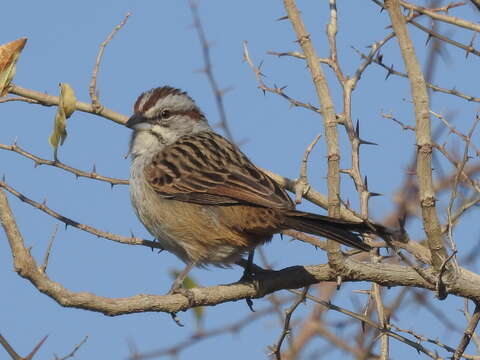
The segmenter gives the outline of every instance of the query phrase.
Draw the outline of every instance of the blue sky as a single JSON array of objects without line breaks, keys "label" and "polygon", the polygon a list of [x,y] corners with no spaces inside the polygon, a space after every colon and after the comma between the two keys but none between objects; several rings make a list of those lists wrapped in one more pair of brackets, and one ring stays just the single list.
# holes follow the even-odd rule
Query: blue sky
[{"label": "blue sky", "polygon": [[[97,81],[102,105],[129,116],[136,97],[144,90],[166,84],[184,89],[194,98],[214,125],[218,120],[214,99],[206,78],[199,70],[204,66],[200,48],[187,1],[93,1],[75,2],[58,1],[2,4],[0,44],[25,36],[29,39],[17,66],[16,84],[56,95],[59,82],[68,82],[75,90],[79,100],[89,102],[88,86],[99,45],[129,11],[133,15],[107,48]],[[280,1],[234,1],[204,0],[199,2],[199,10],[211,48],[215,75],[221,87],[231,89],[224,97],[228,121],[235,138],[255,163],[290,178],[297,177],[304,150],[316,135],[323,132],[321,118],[312,112],[290,106],[283,98],[270,94],[262,95],[251,69],[242,60],[242,42],[247,39],[251,56],[257,64],[262,61],[267,84],[287,87],[288,94],[305,102],[318,103],[305,64],[299,59],[273,57],[265,52],[298,50],[290,23],[276,20],[286,14]],[[141,352],[163,348],[188,336],[196,328],[191,313],[180,314],[187,327],[179,329],[166,314],[146,313],[111,318],[83,310],[63,308],[15,274],[4,234],[0,232],[0,281],[7,286],[0,300],[1,332],[23,356],[44,336],[50,336],[37,358],[51,358],[53,353],[66,354],[87,334],[91,337],[76,356],[80,359],[95,358],[125,359],[129,354],[128,343],[134,343]],[[171,283],[170,270],[180,268],[182,263],[172,255],[113,243],[70,228],[66,230],[60,224],[48,271],[52,279],[75,291],[87,291],[110,297],[166,293]],[[362,138],[380,145],[362,148],[362,168],[372,191],[385,194],[370,201],[370,214],[377,221],[394,208],[394,191],[400,185],[414,150],[415,136],[381,117],[381,112],[391,112],[405,123],[414,125],[408,82],[392,75],[386,82],[384,70],[372,65],[365,73],[353,98],[353,118],[360,120]],[[127,188],[74,177],[56,168],[34,167],[31,161],[12,153],[0,151],[0,170],[10,185],[37,201],[45,199],[52,208],[78,221],[115,233],[150,238],[132,211]],[[59,158],[69,165],[89,171],[95,163],[97,172],[111,177],[128,178],[129,161],[125,159],[130,130],[107,120],[77,111],[68,121],[68,139],[59,151]],[[388,16],[372,3],[339,1],[339,60],[346,74],[353,74],[361,61],[351,45],[366,53],[369,45],[388,34]],[[0,104],[0,143],[10,144],[16,139],[20,146],[44,158],[53,156],[48,141],[56,109],[21,103]],[[183,357],[265,358],[266,347],[275,342],[279,332],[278,317],[270,316],[256,321],[239,334],[201,343],[182,353]],[[478,94],[478,82],[470,80],[478,71],[478,59],[448,46],[448,51],[439,61],[434,83],[473,95]],[[50,236],[57,222],[11,196],[10,202],[26,242],[37,259],[42,259]],[[264,248],[275,268],[324,262],[324,255],[305,244],[278,239]],[[327,1],[310,2],[298,1],[319,56],[328,56],[325,29],[328,14]],[[454,345],[460,336],[433,328],[437,323],[428,312],[414,307],[408,300],[401,325]],[[452,115],[452,121],[464,132],[471,125],[478,105],[457,100],[441,94],[432,94],[432,110]],[[214,328],[248,315],[249,311],[244,302],[236,302],[206,309],[205,328]],[[325,147],[322,139],[312,154],[309,170],[310,183],[325,194]],[[241,269],[194,270],[193,275],[203,286],[232,282],[241,277]],[[457,239],[464,249],[469,249],[478,239],[479,227],[468,214],[456,233]],[[369,284],[345,285],[334,300],[352,310],[365,299],[364,295],[352,293],[352,289],[367,289]],[[451,315],[461,328],[465,320],[456,310],[463,306],[462,300],[449,297],[447,301],[434,304]],[[383,50],[385,63],[403,69],[395,41],[391,41]],[[351,180],[343,177],[342,196],[355,207],[358,203]],[[425,34],[411,30],[420,59],[424,63],[426,53]],[[340,110],[341,94],[332,73],[326,70],[333,96]],[[342,167],[350,164],[346,138],[342,133]],[[442,30],[467,44],[471,33],[453,33],[444,25]],[[409,229],[414,239],[422,236],[420,222],[412,222]],[[474,19],[474,9],[466,7],[451,14]],[[396,358],[413,351],[395,343],[393,353]],[[453,145],[461,142],[446,133],[441,140]],[[310,303],[295,314],[304,315],[313,308]],[[256,300],[256,307],[260,309],[270,304],[265,300]],[[302,204],[303,209],[321,211],[308,204]],[[323,347],[320,339],[309,350]],[[386,291],[388,300],[397,290]]]}]

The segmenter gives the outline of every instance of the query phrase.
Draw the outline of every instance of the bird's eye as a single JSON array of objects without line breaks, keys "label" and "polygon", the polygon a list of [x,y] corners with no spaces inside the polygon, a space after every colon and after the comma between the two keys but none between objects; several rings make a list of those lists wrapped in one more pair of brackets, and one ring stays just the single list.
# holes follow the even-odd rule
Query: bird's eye
[{"label": "bird's eye", "polygon": [[170,117],[171,113],[170,110],[166,109],[162,111],[161,114],[161,118],[165,119]]}]

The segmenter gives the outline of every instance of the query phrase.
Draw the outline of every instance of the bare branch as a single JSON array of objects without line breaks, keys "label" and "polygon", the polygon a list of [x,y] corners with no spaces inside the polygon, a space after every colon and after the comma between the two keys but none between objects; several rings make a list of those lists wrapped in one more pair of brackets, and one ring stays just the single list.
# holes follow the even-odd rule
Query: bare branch
[{"label": "bare branch", "polygon": [[301,303],[304,303],[309,287],[307,285],[302,291],[295,302],[286,310],[285,314],[285,318],[283,330],[276,344],[271,347],[271,354],[274,354],[277,360],[281,360],[281,348],[286,336],[290,335],[291,331],[290,325],[291,317],[293,313]]},{"label": "bare branch", "polygon": [[419,185],[420,201],[422,212],[423,223],[428,240],[427,242],[432,254],[432,264],[438,271],[447,254],[441,235],[441,229],[435,205],[435,194],[433,185],[432,168],[431,162],[433,146],[431,136],[431,128],[429,112],[429,99],[424,78],[422,73],[410,38],[407,31],[405,20],[401,12],[400,7],[399,0],[386,0],[385,4],[390,16],[393,28],[396,34],[411,85],[412,96],[415,107],[416,121],[417,151],[417,177]]},{"label": "bare branch", "polygon": [[85,344],[88,339],[88,335],[84,337],[83,340],[74,347],[71,352],[63,357],[59,358],[58,359],[57,355],[55,360],[65,360],[71,358],[73,358],[78,350]]},{"label": "bare branch", "polygon": [[0,334],[0,344],[3,347],[13,360],[23,360],[21,356],[16,353],[15,351],[4,337]]},{"label": "bare branch", "polygon": [[227,137],[233,142],[233,135],[228,125],[226,113],[223,98],[225,91],[221,91],[214,76],[210,52],[210,46],[207,40],[205,33],[198,11],[197,5],[194,0],[189,0],[189,3],[193,18],[194,26],[196,29],[202,49],[203,59],[205,65],[203,71],[207,77],[213,92],[220,119],[220,123],[219,125],[224,131]]},{"label": "bare branch", "polygon": [[284,91],[285,87],[279,87],[275,86],[272,88],[267,86],[263,80],[264,76],[259,67],[254,65],[249,53],[246,40],[243,44],[243,58],[247,63],[254,73],[260,88],[263,92],[270,92],[278,95],[284,98],[294,107],[299,107],[307,109],[315,112],[320,113],[319,109],[311,104],[308,104],[297,100],[287,95]]},{"label": "bare branch", "polygon": [[71,173],[75,174],[76,177],[83,177],[106,182],[110,183],[112,186],[121,184],[122,185],[128,184],[128,180],[114,178],[103,176],[95,172],[88,172],[77,169],[65,164],[60,161],[56,160],[49,160],[41,158],[23,149],[15,143],[11,145],[0,144],[0,149],[14,152],[35,162],[35,166],[44,165],[56,167]]},{"label": "bare branch", "polygon": [[[33,100],[38,101],[39,104],[45,106],[58,106],[60,101],[58,96],[50,95],[40,92],[34,90],[26,89],[16,85],[12,84],[8,88],[8,93],[14,94]],[[125,116],[107,108],[103,107],[99,110],[96,110],[94,106],[91,104],[86,103],[77,101],[76,106],[76,110],[96,115],[113,121],[119,124],[124,125],[129,118]]]},{"label": "bare branch", "polygon": [[27,197],[12,187],[2,180],[0,183],[0,188],[4,189],[22,201],[38,209],[56,219],[62,222],[67,226],[71,226],[97,236],[123,244],[130,245],[140,245],[163,250],[163,249],[158,242],[143,239],[135,237],[126,237],[99,230],[93,227],[78,222],[62,215],[46,206],[46,203],[39,203]]},{"label": "bare branch", "polygon": [[311,152],[321,137],[319,133],[309,145],[305,151],[304,154],[301,165],[300,175],[298,179],[295,183],[295,201],[297,204],[301,203],[301,200],[304,194],[308,193],[310,187],[307,176],[307,171],[308,159]]},{"label": "bare branch", "polygon": [[479,303],[476,303],[475,309],[472,317],[471,317],[467,327],[464,332],[463,336],[460,342],[453,355],[452,360],[458,360],[462,357],[464,352],[470,341],[474,333],[480,319],[480,307]]},{"label": "bare branch", "polygon": [[4,98],[0,98],[0,103],[14,102],[18,101],[23,102],[34,104],[39,104],[39,102],[35,100],[30,99],[23,97],[2,97]]},{"label": "bare branch", "polygon": [[120,29],[124,26],[131,14],[127,13],[124,18],[110,33],[107,37],[101,44],[99,48],[99,51],[97,55],[95,65],[93,70],[89,87],[89,94],[92,102],[92,106],[95,111],[100,112],[102,107],[99,102],[97,90],[97,77],[101,61],[106,47]]},{"label": "bare branch", "polygon": [[58,224],[56,224],[51,236],[47,248],[44,258],[43,264],[41,267],[41,271],[45,272],[48,266],[48,263],[50,255],[54,240],[58,231]]},{"label": "bare branch", "polygon": [[[431,10],[424,7],[409,3],[405,1],[401,1],[400,4],[404,7],[413,10],[417,11],[420,13],[428,16],[435,20],[441,21],[447,23],[460,27],[478,32],[480,32],[480,25],[475,23],[470,22],[463,19],[446,15],[440,14],[436,11]],[[448,11],[448,9],[460,5],[464,5],[464,3],[459,3],[442,10],[444,11]]]},{"label": "bare branch", "polygon": [[480,51],[476,50],[473,46],[469,45],[468,46],[460,43],[440,34],[414,21],[409,21],[410,23],[421,30],[434,37],[449,44],[459,48],[465,51],[467,55],[470,54],[477,55],[475,56],[480,56]]},{"label": "bare branch", "polygon": [[[480,98],[469,95],[462,93],[455,89],[449,89],[443,88],[434,84],[427,82],[426,85],[427,87],[436,92],[444,93],[450,95],[456,96],[465,100],[472,102],[480,102]],[[398,71],[394,69],[393,64],[392,66],[388,66],[383,63],[383,58],[377,56],[377,58],[372,59],[372,62],[382,67],[387,70],[387,79],[391,75],[399,76],[404,78],[408,78],[407,74]],[[365,54],[354,48],[357,53],[364,59],[369,58]]]},{"label": "bare branch", "polygon": [[[284,6],[296,35],[299,44],[305,56],[313,83],[314,83],[320,107],[320,111],[322,115],[327,146],[327,157],[328,167],[327,174],[328,196],[328,212],[331,217],[340,217],[340,174],[339,170],[340,156],[335,108],[325,76],[318,62],[318,57],[314,49],[311,41],[294,0],[284,0]],[[342,268],[343,259],[341,253],[339,244],[329,239],[329,247],[328,256],[330,265],[338,269]],[[330,0],[331,16],[331,21],[332,27],[336,26],[333,23],[336,16],[335,2]],[[332,28],[330,31],[333,37],[336,30]]]}]

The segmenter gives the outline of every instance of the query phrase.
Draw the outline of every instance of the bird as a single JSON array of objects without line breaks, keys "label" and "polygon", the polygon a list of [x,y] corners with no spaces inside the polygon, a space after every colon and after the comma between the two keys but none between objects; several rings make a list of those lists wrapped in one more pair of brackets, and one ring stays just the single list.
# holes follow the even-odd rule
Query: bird
[{"label": "bird", "polygon": [[164,249],[180,258],[187,265],[172,284],[169,294],[179,291],[186,276],[193,267],[212,265],[227,267],[240,262],[244,255],[253,253],[254,248],[271,240],[274,234],[291,229],[327,238],[362,251],[368,251],[372,248],[362,240],[362,234],[375,232],[367,222],[354,222],[296,210],[294,203],[284,189],[258,167],[234,144],[214,131],[210,126],[205,115],[186,92],[170,86],[162,86],[143,92],[135,102],[132,115],[125,125],[132,130],[129,148],[131,163],[129,183],[132,205],[140,221]]}]

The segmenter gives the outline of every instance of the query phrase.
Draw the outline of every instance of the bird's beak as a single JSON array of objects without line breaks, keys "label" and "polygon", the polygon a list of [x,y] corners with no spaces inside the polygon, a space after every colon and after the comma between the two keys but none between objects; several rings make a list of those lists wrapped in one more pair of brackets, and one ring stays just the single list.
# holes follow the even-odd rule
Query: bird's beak
[{"label": "bird's beak", "polygon": [[[136,130],[148,130],[151,126],[148,122],[146,118],[141,115],[142,114],[135,113],[130,117],[125,125],[129,128]],[[148,126],[148,129],[144,128]]]}]

